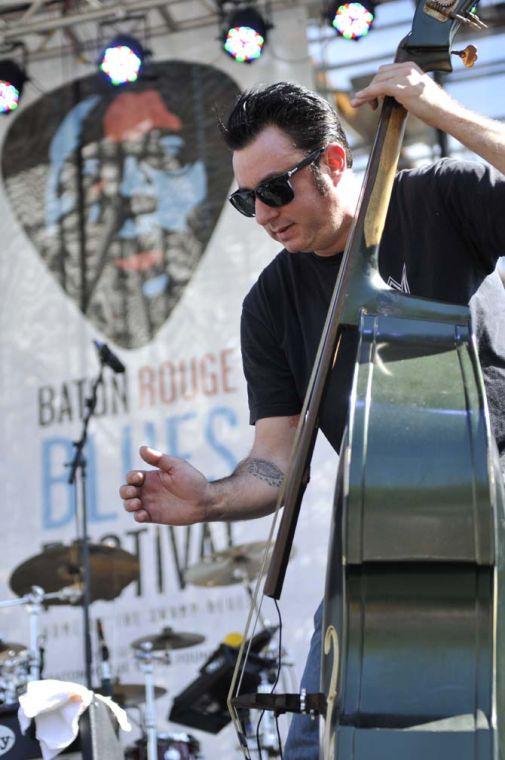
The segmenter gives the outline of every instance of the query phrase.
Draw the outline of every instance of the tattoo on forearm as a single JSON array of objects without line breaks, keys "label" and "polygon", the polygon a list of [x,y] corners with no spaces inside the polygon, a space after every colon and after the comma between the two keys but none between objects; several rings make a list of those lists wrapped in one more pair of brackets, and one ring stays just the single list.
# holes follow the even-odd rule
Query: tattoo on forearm
[{"label": "tattoo on forearm", "polygon": [[284,474],[274,463],[261,459],[254,458],[245,460],[244,465],[244,469],[253,476],[263,480],[273,487],[279,488],[281,485],[284,478]]}]

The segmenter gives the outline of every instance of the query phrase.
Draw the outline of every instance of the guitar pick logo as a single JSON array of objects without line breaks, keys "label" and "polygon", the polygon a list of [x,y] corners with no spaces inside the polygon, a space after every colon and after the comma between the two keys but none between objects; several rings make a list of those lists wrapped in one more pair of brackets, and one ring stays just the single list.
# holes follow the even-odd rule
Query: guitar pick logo
[{"label": "guitar pick logo", "polygon": [[11,124],[3,144],[2,165],[5,189],[13,210],[47,266],[64,291],[99,331],[123,348],[136,348],[149,343],[175,307],[198,265],[219,216],[232,179],[231,157],[218,132],[215,113],[227,113],[239,89],[225,73],[209,66],[182,62],[151,63],[148,77],[123,90],[106,86],[99,74],[71,82],[46,95],[23,110]]}]

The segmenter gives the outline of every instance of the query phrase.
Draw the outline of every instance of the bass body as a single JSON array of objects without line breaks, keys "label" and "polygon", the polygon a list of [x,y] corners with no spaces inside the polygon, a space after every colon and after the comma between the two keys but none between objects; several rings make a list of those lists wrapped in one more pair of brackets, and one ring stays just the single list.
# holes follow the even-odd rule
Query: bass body
[{"label": "bass body", "polygon": [[[327,709],[322,749],[324,760],[384,760],[393,758],[413,760],[497,760],[502,757],[503,711],[503,587],[504,491],[497,452],[491,435],[483,382],[466,308],[439,304],[440,320],[366,313],[362,315],[347,434],[342,449],[336,488],[326,583],[322,673]],[[416,299],[399,295],[411,312]]]}]

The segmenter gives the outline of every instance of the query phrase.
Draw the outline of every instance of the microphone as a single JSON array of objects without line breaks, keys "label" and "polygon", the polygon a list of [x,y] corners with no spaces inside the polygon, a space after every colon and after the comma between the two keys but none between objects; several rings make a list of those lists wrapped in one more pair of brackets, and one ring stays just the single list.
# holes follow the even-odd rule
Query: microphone
[{"label": "microphone", "polygon": [[95,345],[100,359],[102,363],[112,369],[116,373],[125,373],[125,366],[120,360],[109,348],[106,343],[97,340],[93,340]]},{"label": "microphone", "polygon": [[96,623],[100,654],[101,692],[103,696],[112,696],[112,688],[111,673],[109,659],[109,650],[106,643],[101,620],[97,618]]}]

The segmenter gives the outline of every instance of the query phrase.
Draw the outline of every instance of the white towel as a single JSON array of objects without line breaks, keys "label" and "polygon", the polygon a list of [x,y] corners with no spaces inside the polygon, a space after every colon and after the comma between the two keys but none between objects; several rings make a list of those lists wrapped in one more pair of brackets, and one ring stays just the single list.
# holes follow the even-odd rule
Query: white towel
[{"label": "white towel", "polygon": [[123,730],[127,731],[132,730],[125,711],[109,698],[94,695],[92,691],[79,684],[51,679],[28,682],[26,693],[19,697],[20,706],[18,712],[18,718],[22,732],[25,733],[33,717],[36,725],[36,737],[40,744],[43,760],[51,760],[74,741],[79,732],[79,718],[89,706],[94,696],[104,702],[114,714]]}]

